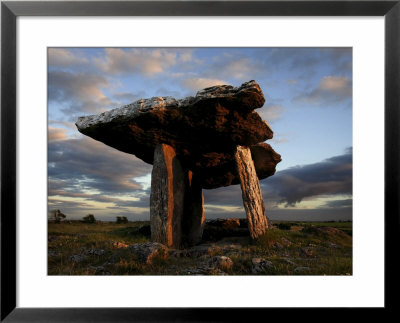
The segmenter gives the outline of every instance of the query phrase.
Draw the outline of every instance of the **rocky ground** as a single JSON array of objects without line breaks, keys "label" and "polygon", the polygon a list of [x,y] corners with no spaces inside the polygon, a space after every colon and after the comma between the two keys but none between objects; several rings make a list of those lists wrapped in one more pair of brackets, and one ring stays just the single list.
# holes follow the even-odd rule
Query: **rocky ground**
[{"label": "rocky ground", "polygon": [[207,220],[202,242],[194,247],[182,249],[169,249],[160,243],[150,242],[150,228],[147,222],[130,222],[126,224],[106,223],[83,224],[77,221],[66,223],[49,223],[48,238],[48,275],[55,275],[352,275],[352,222],[308,223],[275,223],[273,228],[255,242],[250,239],[246,221],[241,219]]}]

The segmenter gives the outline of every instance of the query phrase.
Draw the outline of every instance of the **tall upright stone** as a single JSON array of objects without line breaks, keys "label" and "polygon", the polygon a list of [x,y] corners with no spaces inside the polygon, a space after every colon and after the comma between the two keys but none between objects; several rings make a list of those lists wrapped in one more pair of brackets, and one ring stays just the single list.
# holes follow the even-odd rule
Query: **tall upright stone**
[{"label": "tall upright stone", "polygon": [[252,157],[250,148],[242,146],[237,146],[235,154],[235,159],[241,187],[243,203],[248,221],[248,225],[251,237],[254,239],[265,233],[266,229],[270,226],[269,221],[265,213],[265,208],[260,187],[259,182]]},{"label": "tall upright stone", "polygon": [[171,247],[179,248],[182,240],[182,218],[184,209],[185,187],[185,175],[180,162],[176,155],[175,151],[171,146],[164,144],[158,144],[154,151],[154,158],[151,183],[150,206],[151,234],[152,241],[158,242]]},{"label": "tall upright stone", "polygon": [[184,245],[189,246],[194,245],[201,241],[204,227],[205,223],[204,204],[204,198],[202,193],[202,189],[201,182],[199,176],[196,176],[192,171],[188,171],[186,179],[185,196],[185,206],[182,225]]}]

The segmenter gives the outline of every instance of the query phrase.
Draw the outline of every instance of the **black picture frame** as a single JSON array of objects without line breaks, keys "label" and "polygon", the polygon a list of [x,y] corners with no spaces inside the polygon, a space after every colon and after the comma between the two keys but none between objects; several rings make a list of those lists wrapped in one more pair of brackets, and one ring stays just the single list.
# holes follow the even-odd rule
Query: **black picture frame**
[{"label": "black picture frame", "polygon": [[[205,321],[222,322],[234,322],[246,317],[251,321],[259,316],[270,315],[271,312],[278,312],[278,319],[286,317],[302,309],[233,308],[67,308],[16,308],[16,161],[16,138],[17,134],[16,113],[16,20],[18,16],[384,16],[385,20],[385,216],[385,308],[367,312],[371,319],[375,315],[381,319],[382,311],[396,310],[397,301],[394,291],[399,285],[399,276],[394,262],[398,257],[398,240],[400,228],[399,211],[400,202],[399,185],[400,175],[399,171],[400,159],[399,139],[400,99],[400,0],[390,1],[379,1],[133,1],[43,2],[5,1],[1,3],[1,321],[10,322],[142,322],[201,322]],[[330,318],[336,316],[337,310],[328,309]]]}]

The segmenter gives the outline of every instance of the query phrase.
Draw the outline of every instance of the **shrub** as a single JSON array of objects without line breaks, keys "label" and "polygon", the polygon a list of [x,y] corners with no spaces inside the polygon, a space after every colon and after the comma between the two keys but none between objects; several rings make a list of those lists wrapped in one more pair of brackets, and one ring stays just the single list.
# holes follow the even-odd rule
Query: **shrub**
[{"label": "shrub", "polygon": [[315,226],[307,224],[308,225],[304,225],[303,230],[302,228],[301,232],[309,234],[317,234],[317,236],[320,232]]},{"label": "shrub", "polygon": [[291,228],[291,224],[287,223],[279,223],[277,226],[278,229],[283,230],[290,230]]},{"label": "shrub", "polygon": [[83,217],[83,222],[86,223],[95,223],[96,221],[96,220],[93,214],[88,214],[87,216]]},{"label": "shrub", "polygon": [[124,217],[117,216],[116,219],[116,223],[128,223],[128,221],[127,217],[123,216]]}]

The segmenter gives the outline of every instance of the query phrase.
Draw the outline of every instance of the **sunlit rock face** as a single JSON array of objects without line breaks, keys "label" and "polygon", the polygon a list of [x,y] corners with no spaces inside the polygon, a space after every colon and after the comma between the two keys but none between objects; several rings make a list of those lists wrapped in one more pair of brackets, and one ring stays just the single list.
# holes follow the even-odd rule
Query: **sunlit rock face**
[{"label": "sunlit rock face", "polygon": [[156,146],[160,144],[166,144],[174,148],[183,168],[191,171],[196,174],[200,181],[202,188],[210,189],[239,183],[239,179],[235,159],[235,153],[237,145],[250,147],[251,153],[258,178],[263,179],[274,174],[276,165],[282,158],[269,145],[262,142],[273,137],[273,133],[268,124],[254,110],[262,107],[265,102],[264,96],[257,82],[249,81],[238,87],[227,85],[215,86],[199,91],[195,97],[188,97],[180,100],[170,97],[155,97],[148,99],[142,99],[116,109],[111,110],[98,115],[80,117],[76,123],[78,130],[82,133],[121,151],[135,155],[147,163],[153,164],[154,152]]},{"label": "sunlit rock face", "polygon": [[251,152],[248,147],[238,146],[235,155],[237,169],[240,179],[243,203],[248,219],[248,227],[252,238],[255,239],[264,234],[266,230],[270,225],[267,217],[265,213],[265,208],[259,183],[255,169],[255,165],[251,156]]}]

